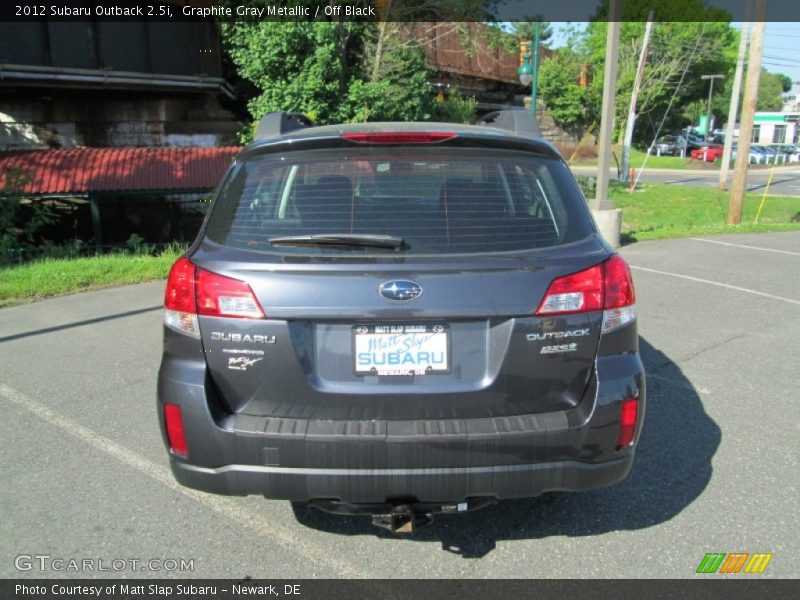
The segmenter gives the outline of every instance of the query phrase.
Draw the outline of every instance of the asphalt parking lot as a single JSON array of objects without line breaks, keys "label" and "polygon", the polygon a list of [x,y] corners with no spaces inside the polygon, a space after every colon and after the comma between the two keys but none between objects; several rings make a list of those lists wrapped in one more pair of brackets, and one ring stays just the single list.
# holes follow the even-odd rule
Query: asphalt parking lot
[{"label": "asphalt parking lot", "polygon": [[[766,165],[750,168],[747,177],[747,190],[754,193],[763,194],[765,190],[771,195],[800,196],[800,164],[795,163],[773,167]],[[688,169],[657,169],[647,168],[639,174],[639,181],[643,183],[654,183],[693,187],[703,187],[717,189],[719,180],[719,171],[711,168],[700,169],[696,168]],[[597,167],[572,166],[571,170],[578,175],[591,176],[596,176]],[[610,170],[611,180],[616,180],[617,174],[616,167]],[[732,186],[733,176],[732,170],[728,178],[728,186]]]},{"label": "asphalt parking lot", "polygon": [[[617,486],[581,494],[550,494],[536,499],[503,503],[467,516],[440,517],[412,538],[395,538],[362,520],[302,511],[297,517],[288,503],[254,497],[229,499],[184,489],[173,481],[160,438],[155,411],[155,378],[160,356],[162,282],[93,292],[0,310],[0,435],[3,457],[0,469],[0,577],[86,576],[299,577],[691,577],[706,552],[767,552],[775,554],[761,578],[800,576],[800,493],[798,395],[800,380],[800,231],[637,243],[622,250],[634,269],[640,319],[641,350],[649,379],[646,423],[631,477]],[[14,568],[19,554],[97,560],[192,559],[193,571],[73,572]]]}]

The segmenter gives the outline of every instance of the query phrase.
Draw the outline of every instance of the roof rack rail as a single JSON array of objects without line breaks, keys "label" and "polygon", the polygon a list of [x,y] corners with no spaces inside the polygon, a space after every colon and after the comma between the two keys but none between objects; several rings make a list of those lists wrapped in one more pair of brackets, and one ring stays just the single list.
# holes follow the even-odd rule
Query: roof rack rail
[{"label": "roof rack rail", "polygon": [[261,141],[281,136],[296,130],[314,126],[314,123],[307,117],[301,113],[295,112],[271,112],[264,115],[260,121],[255,136],[255,141]]},{"label": "roof rack rail", "polygon": [[478,125],[488,126],[506,130],[523,137],[540,138],[542,137],[538,122],[535,116],[524,108],[495,111],[487,114],[478,122]]}]

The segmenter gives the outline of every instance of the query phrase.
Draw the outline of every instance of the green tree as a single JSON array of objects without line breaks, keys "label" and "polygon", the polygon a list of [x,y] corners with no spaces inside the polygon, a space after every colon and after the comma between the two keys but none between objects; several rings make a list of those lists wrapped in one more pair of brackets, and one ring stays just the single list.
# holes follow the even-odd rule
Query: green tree
[{"label": "green tree", "polygon": [[[786,91],[786,79],[791,83],[791,79],[785,75],[778,73],[772,73],[762,68],[761,74],[759,78],[759,86],[757,100],[757,110],[764,111],[780,111],[783,106],[783,95]],[[719,92],[715,94],[712,103],[712,112],[717,118],[717,125],[727,122],[734,73],[730,72],[726,78],[723,85],[719,86]],[[739,112],[736,117],[737,121],[740,117],[742,105],[740,101]],[[697,111],[705,111],[705,102],[702,107],[698,106]]]},{"label": "green tree", "polygon": [[342,120],[355,122],[381,120],[387,121],[426,120],[430,118],[433,110],[434,99],[428,82],[429,70],[425,63],[424,53],[418,48],[408,48],[398,47],[389,52],[385,52],[379,65],[374,59],[375,54],[367,53],[372,58],[365,61],[365,71],[371,74],[369,78],[355,78],[351,80],[346,100],[340,115]]},{"label": "green tree", "polygon": [[[536,24],[538,20],[534,19],[529,21],[516,22],[512,23],[513,34],[523,41],[530,41],[535,38]],[[550,22],[544,21],[540,21],[540,45],[549,46],[552,42],[553,30]]]},{"label": "green tree", "polygon": [[434,109],[434,119],[438,121],[471,124],[475,123],[477,111],[477,100],[473,97],[461,95],[457,90],[453,90],[443,102],[437,103]]},{"label": "green tree", "polygon": [[548,112],[558,124],[568,129],[580,129],[586,126],[590,120],[596,116],[587,100],[587,87],[580,87],[580,73],[583,60],[579,54],[567,48],[563,48],[555,51],[552,56],[542,61],[539,72],[539,92]]},{"label": "green tree", "polygon": [[[669,108],[671,115],[678,119],[684,108],[690,103],[704,98],[708,91],[707,83],[699,78],[706,73],[729,73],[735,60],[735,31],[728,22],[655,22],[653,28],[642,83],[637,102],[637,137],[652,136]],[[645,22],[622,22],[620,37],[617,85],[615,130],[620,136],[624,130],[644,34]],[[594,21],[587,28],[584,46],[594,76],[587,95],[591,110],[598,112],[601,104],[607,23]],[[689,7],[699,4],[699,0],[685,0],[681,3],[690,15]]]},{"label": "green tree", "polygon": [[790,92],[793,86],[793,82],[792,78],[784,74],[779,73],[775,75],[780,79],[782,87],[782,92],[786,93]]},{"label": "green tree", "polygon": [[[429,73],[425,63],[423,50],[411,42],[400,40],[393,24],[391,33],[386,31],[386,23],[326,22],[237,22],[223,23],[223,39],[228,53],[240,76],[254,85],[258,92],[248,103],[248,109],[256,122],[268,111],[300,111],[319,124],[349,121],[427,119],[432,113],[433,96],[427,81]],[[245,142],[252,133],[243,136]]]},{"label": "green tree", "polygon": [[31,180],[31,174],[16,168],[10,168],[0,175],[0,180],[5,181],[0,189],[0,263],[10,262],[34,250],[43,242],[42,231],[54,222],[55,218],[48,205],[38,199],[26,203],[24,189]]},{"label": "green tree", "polygon": [[783,102],[782,95],[784,91],[782,76],[779,74],[772,73],[762,68],[761,74],[759,80],[759,84],[757,100],[757,109],[761,111],[780,111],[783,106]]},{"label": "green tree", "polygon": [[223,34],[227,49],[241,76],[255,85],[260,93],[249,101],[248,109],[256,120],[265,113],[273,111],[302,111],[313,120],[324,123],[337,119],[341,98],[348,88],[347,57],[351,36],[357,36],[355,23],[340,24],[324,22],[232,22],[223,24]]}]

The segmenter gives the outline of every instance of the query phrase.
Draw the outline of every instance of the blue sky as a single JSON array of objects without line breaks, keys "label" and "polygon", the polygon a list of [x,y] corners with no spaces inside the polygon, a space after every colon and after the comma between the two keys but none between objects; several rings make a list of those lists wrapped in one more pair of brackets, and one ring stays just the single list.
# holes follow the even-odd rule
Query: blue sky
[{"label": "blue sky", "polygon": [[[787,74],[795,82],[800,81],[800,22],[768,22],[766,26],[764,53],[762,63],[765,68],[771,72]],[[553,47],[562,46],[565,42],[565,38],[561,31],[566,23],[553,23],[554,39]],[[800,85],[795,84],[791,93],[800,94]],[[741,23],[733,23],[734,27],[741,28]]]},{"label": "blue sky", "polygon": [[[764,53],[762,63],[771,72],[783,73],[789,76],[796,82],[800,81],[800,42],[800,22],[768,22],[766,26]],[[800,85],[795,84],[791,93],[800,93]]]}]

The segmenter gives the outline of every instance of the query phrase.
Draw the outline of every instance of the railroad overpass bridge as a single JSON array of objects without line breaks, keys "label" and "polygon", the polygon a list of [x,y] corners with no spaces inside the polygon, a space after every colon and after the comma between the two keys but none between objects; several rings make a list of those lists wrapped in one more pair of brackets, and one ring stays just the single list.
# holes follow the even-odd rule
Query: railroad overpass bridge
[{"label": "railroad overpass bridge", "polygon": [[[416,22],[406,24],[403,36],[419,42],[425,52],[427,64],[435,71],[430,83],[447,95],[448,90],[456,89],[464,95],[473,96],[478,100],[478,110],[479,114],[502,108],[521,107],[530,93],[530,87],[520,85],[517,70],[521,63],[522,49],[512,51],[491,42],[486,25],[481,23]],[[548,49],[542,48],[542,59],[550,53]]]}]

